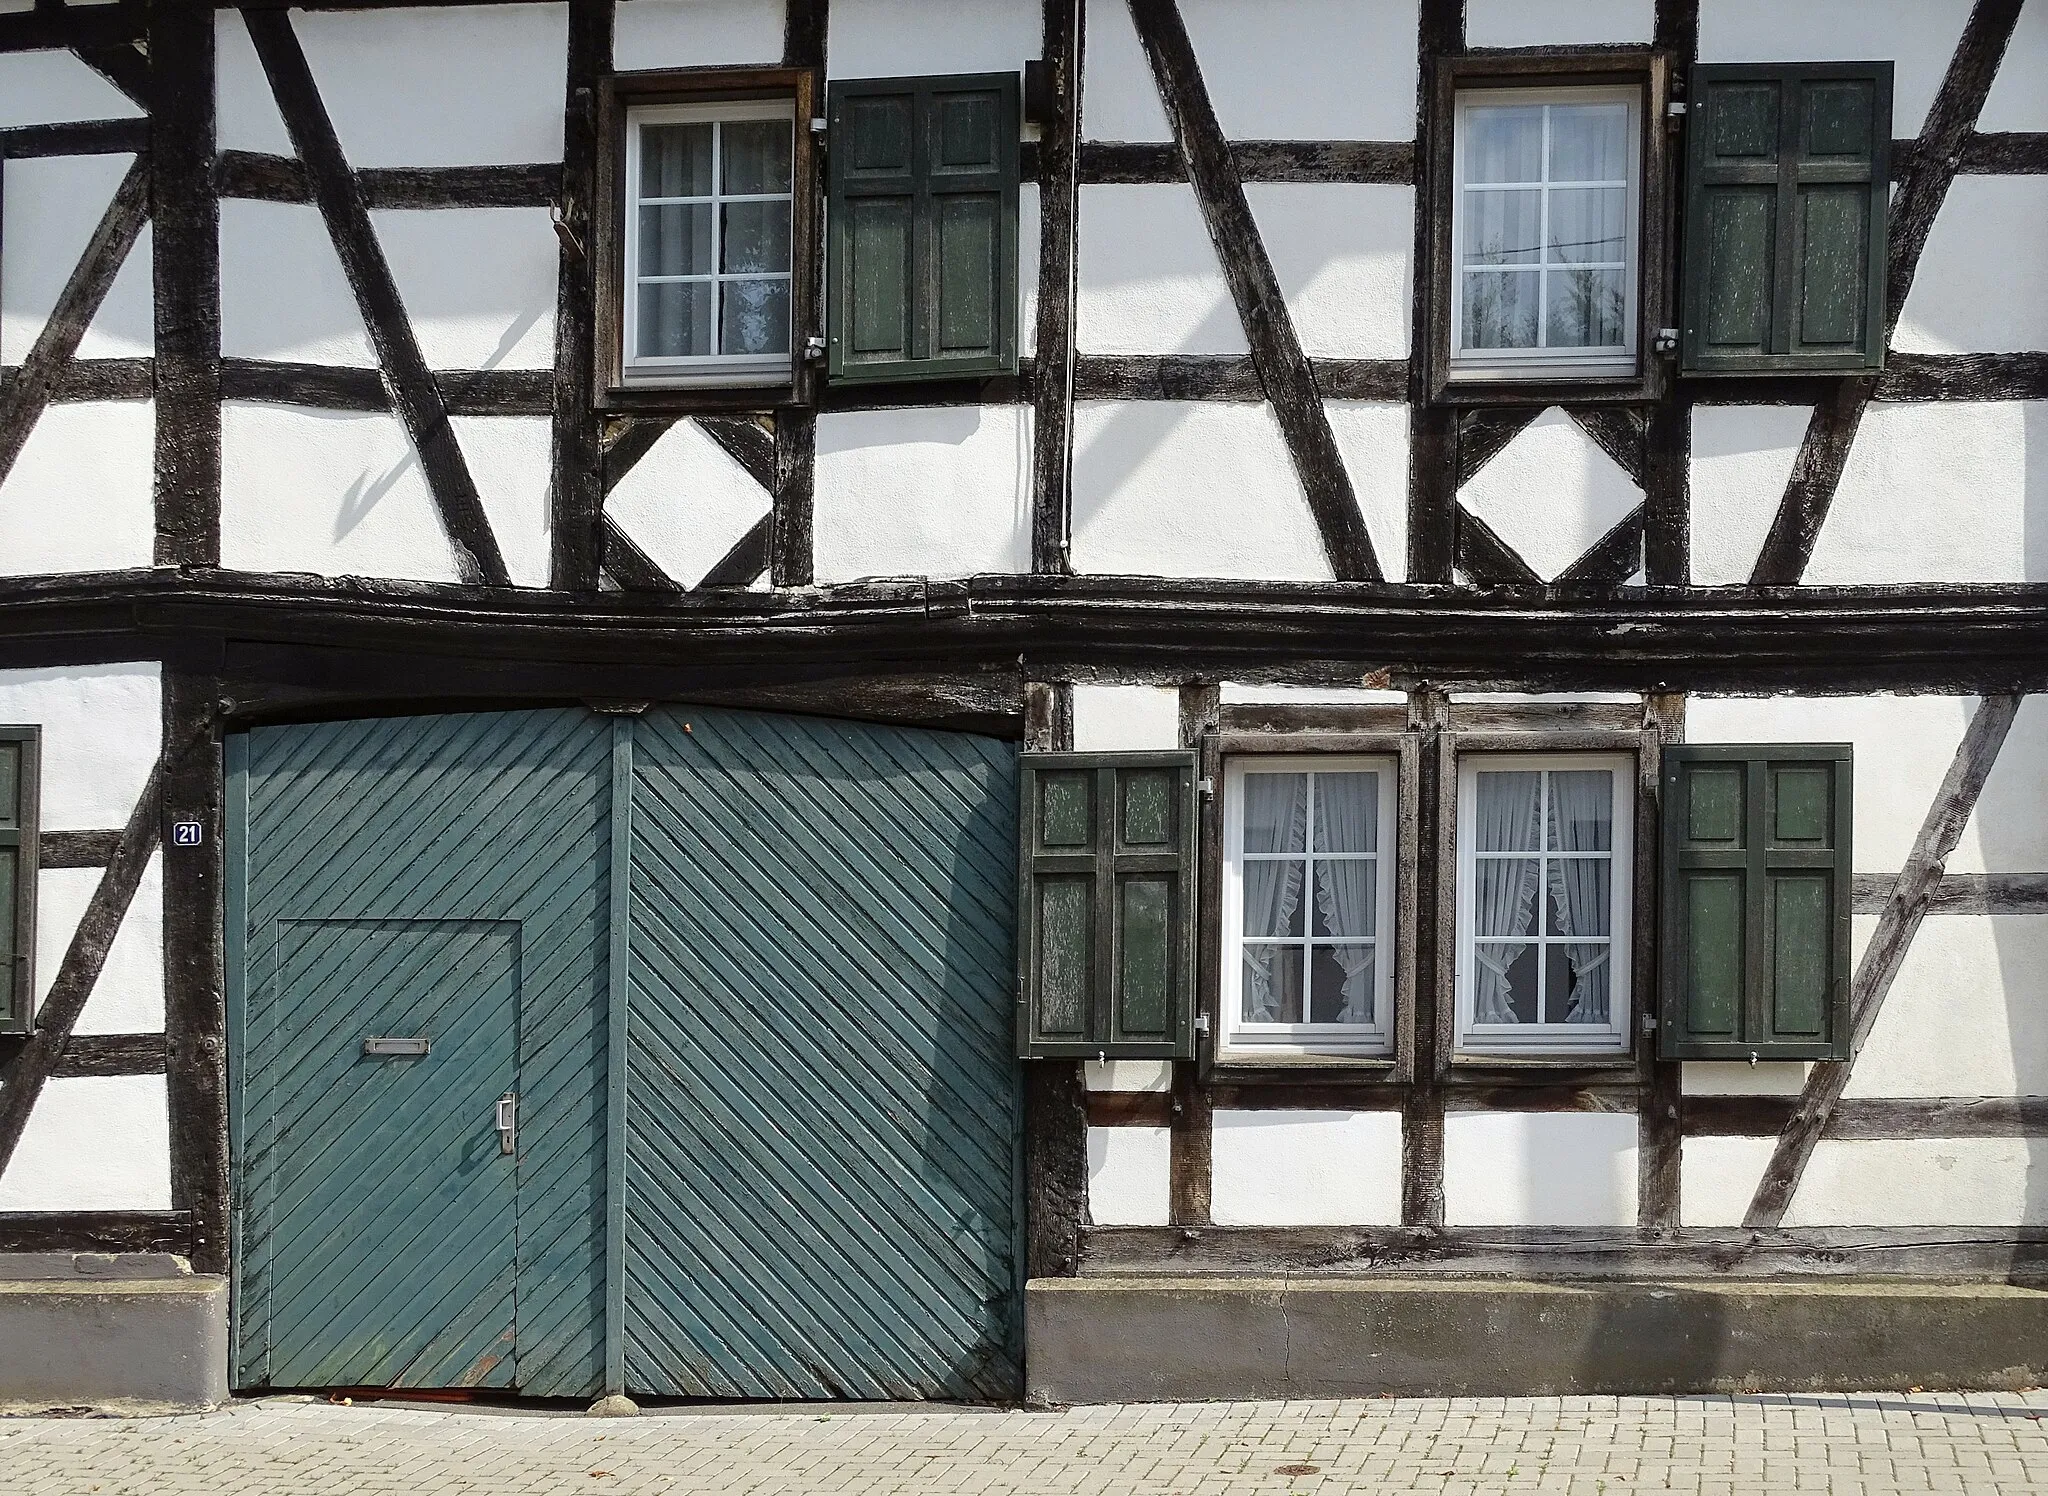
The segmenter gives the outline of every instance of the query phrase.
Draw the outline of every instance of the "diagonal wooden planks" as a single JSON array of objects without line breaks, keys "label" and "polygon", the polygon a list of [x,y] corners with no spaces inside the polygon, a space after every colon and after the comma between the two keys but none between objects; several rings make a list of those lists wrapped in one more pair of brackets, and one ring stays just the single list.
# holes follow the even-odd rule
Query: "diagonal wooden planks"
[{"label": "diagonal wooden planks", "polygon": [[5,480],[35,424],[68,371],[79,344],[147,218],[149,194],[149,157],[139,155],[123,178],[23,364],[6,387],[6,399],[0,406],[0,482]]},{"label": "diagonal wooden planks", "polygon": [[1252,358],[1280,426],[1335,577],[1343,581],[1379,581],[1382,574],[1312,370],[1293,325],[1283,293],[1252,214],[1233,157],[1210,98],[1176,0],[1129,0],[1132,15],[1251,349]]},{"label": "diagonal wooden planks", "polygon": [[380,365],[383,380],[417,454],[465,579],[498,588],[513,585],[479,494],[453,430],[444,398],[414,336],[403,302],[376,235],[359,184],[345,156],[287,12],[254,9],[244,14],[247,26],[355,297]]},{"label": "diagonal wooden planks", "polygon": [[1849,1082],[1856,1054],[1871,1031],[1942,876],[1945,862],[1959,841],[2023,700],[2019,695],[1986,697],[1971,721],[1905,865],[1898,877],[1852,982],[1850,1060],[1816,1064],[1794,1115],[1787,1121],[1745,1216],[1745,1227],[1774,1228],[1780,1226],[1805,1169]]},{"label": "diagonal wooden planks", "polygon": [[[2020,15],[2023,0],[1976,0],[1897,190],[1892,209],[1886,285],[1887,347],[1915,278],[1921,254],[1958,169]],[[1877,386],[1874,378],[1847,379],[1815,411],[1786,491],[1751,575],[1752,586],[1799,584],[1839,485],[1856,429]]]}]

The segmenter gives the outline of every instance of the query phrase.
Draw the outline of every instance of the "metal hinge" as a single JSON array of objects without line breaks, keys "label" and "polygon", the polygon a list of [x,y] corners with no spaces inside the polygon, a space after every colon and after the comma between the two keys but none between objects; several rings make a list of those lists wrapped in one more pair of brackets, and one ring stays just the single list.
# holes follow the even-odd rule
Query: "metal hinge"
[{"label": "metal hinge", "polygon": [[828,131],[828,119],[821,117],[813,117],[809,122],[809,129],[814,136],[825,136]]},{"label": "metal hinge", "polygon": [[1204,797],[1212,796],[1214,792],[1214,783],[1212,778],[1202,777],[1195,782],[1198,795]]},{"label": "metal hinge", "polygon": [[1206,1036],[1211,1031],[1210,1018],[1206,1012],[1196,1014],[1194,1025],[1194,1029],[1197,1034]]},{"label": "metal hinge", "polygon": [[1688,114],[1688,105],[1682,101],[1668,101],[1667,106],[1667,117],[1674,119],[1682,118]]},{"label": "metal hinge", "polygon": [[1658,1026],[1658,1021],[1654,1016],[1648,1013],[1643,1013],[1639,1019],[1641,1031],[1645,1034],[1650,1034],[1655,1032]]}]

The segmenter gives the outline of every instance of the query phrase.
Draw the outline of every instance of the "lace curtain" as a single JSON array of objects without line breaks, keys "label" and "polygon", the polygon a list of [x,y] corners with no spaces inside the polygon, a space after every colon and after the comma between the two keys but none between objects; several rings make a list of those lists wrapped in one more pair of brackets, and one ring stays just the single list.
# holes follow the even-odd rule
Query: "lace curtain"
[{"label": "lace curtain", "polygon": [[[1499,936],[1532,936],[1541,865],[1539,860],[1542,775],[1537,772],[1484,772],[1477,776],[1475,851],[1528,853],[1527,857],[1474,857],[1474,933],[1482,941]],[[1509,971],[1524,945],[1475,944],[1474,1021],[1483,1024],[1513,1024],[1521,1021],[1511,1003]]]},{"label": "lace curtain", "polygon": [[[1550,775],[1551,851],[1612,853],[1612,777],[1610,770],[1554,772]],[[1611,859],[1606,856],[1562,858],[1550,863],[1549,893],[1555,935],[1608,937],[1611,897]],[[1609,1014],[1609,944],[1572,944],[1564,947],[1570,982],[1568,994],[1558,994],[1554,977],[1548,1003],[1552,1022],[1606,1024]]]}]

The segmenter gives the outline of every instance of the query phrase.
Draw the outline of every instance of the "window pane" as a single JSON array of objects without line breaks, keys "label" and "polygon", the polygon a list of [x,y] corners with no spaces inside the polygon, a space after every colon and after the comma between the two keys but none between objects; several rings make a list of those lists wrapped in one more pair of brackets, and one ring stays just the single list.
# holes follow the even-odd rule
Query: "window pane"
[{"label": "window pane", "polygon": [[1296,945],[1246,945],[1243,949],[1243,969],[1242,1018],[1248,1022],[1300,1023],[1303,1015],[1303,951]]},{"label": "window pane", "polygon": [[786,354],[790,348],[789,319],[789,283],[785,280],[740,280],[722,282],[721,351],[726,354]]},{"label": "window pane", "polygon": [[1547,917],[1545,933],[1556,936],[1607,936],[1610,932],[1612,865],[1607,858],[1582,857],[1553,860],[1548,864]]},{"label": "window pane", "polygon": [[728,195],[786,193],[792,190],[792,126],[788,120],[726,122],[722,128],[723,168],[722,193]]},{"label": "window pane", "polygon": [[1244,851],[1253,853],[1298,852],[1305,850],[1307,777],[1302,774],[1251,773],[1244,776]]},{"label": "window pane", "polygon": [[790,240],[790,205],[786,202],[747,202],[723,204],[722,273],[787,273],[791,267]]},{"label": "window pane", "polygon": [[1302,934],[1304,862],[1297,860],[1248,862],[1244,867],[1244,934],[1246,938],[1297,938]]},{"label": "window pane", "polygon": [[1537,347],[1540,292],[1540,272],[1468,272],[1464,278],[1463,347],[1474,350],[1532,348]]},{"label": "window pane", "polygon": [[1571,270],[1554,270],[1549,277],[1550,291],[1548,345],[1554,348],[1615,348],[1624,345],[1625,297],[1625,272],[1618,270]]},{"label": "window pane", "polygon": [[1477,852],[1537,852],[1541,798],[1541,776],[1539,771],[1482,771],[1476,775],[1477,822],[1474,845]]},{"label": "window pane", "polygon": [[1559,105],[1551,107],[1551,150],[1549,180],[1559,182],[1620,181],[1626,178],[1628,108],[1622,103],[1605,104]]},{"label": "window pane", "polygon": [[707,123],[648,125],[641,128],[641,198],[707,196],[712,192],[712,150],[713,124]]},{"label": "window pane", "polygon": [[1464,263],[1471,265],[1538,264],[1541,233],[1542,193],[1528,190],[1473,190],[1465,193]]},{"label": "window pane", "polygon": [[1532,182],[1542,181],[1542,149],[1543,109],[1539,106],[1481,106],[1471,108],[1465,113],[1464,178],[1465,183]]},{"label": "window pane", "polygon": [[1536,919],[1541,863],[1535,858],[1486,857],[1474,859],[1474,933],[1479,936],[1534,936],[1537,932]]},{"label": "window pane", "polygon": [[1530,944],[1481,944],[1474,946],[1474,1021],[1481,1024],[1532,1023],[1538,1021],[1537,946]]},{"label": "window pane", "polygon": [[1375,948],[1369,945],[1315,946],[1310,971],[1310,1022],[1368,1024],[1374,1020]]},{"label": "window pane", "polygon": [[1316,778],[1315,848],[1318,852],[1365,853],[1377,851],[1378,774],[1373,772],[1320,773]]},{"label": "window pane", "polygon": [[1315,892],[1312,933],[1319,937],[1371,937],[1374,933],[1377,863],[1362,859],[1315,862]]},{"label": "window pane", "polygon": [[1550,222],[1547,259],[1552,264],[1618,263],[1626,258],[1626,188],[1567,188],[1550,193]]},{"label": "window pane", "polygon": [[1612,770],[1551,771],[1549,845],[1551,850],[1570,852],[1607,851],[1612,849],[1614,776]]},{"label": "window pane", "polygon": [[715,288],[711,282],[667,282],[639,285],[636,353],[642,357],[685,357],[713,355],[711,316]]},{"label": "window pane", "polygon": [[1603,944],[1558,944],[1547,946],[1547,1021],[1580,1024],[1606,1024],[1609,1020],[1610,946]]},{"label": "window pane", "polygon": [[640,234],[637,271],[640,276],[699,275],[712,273],[712,207],[707,204],[643,206],[639,214]]}]

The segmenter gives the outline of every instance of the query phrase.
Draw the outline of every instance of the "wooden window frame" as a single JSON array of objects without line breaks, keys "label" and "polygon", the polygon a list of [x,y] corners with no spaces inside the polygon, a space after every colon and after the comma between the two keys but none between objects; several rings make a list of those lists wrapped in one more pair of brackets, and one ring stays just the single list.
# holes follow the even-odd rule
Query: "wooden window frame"
[{"label": "wooden window frame", "polygon": [[[1406,707],[1344,704],[1311,711],[1317,725],[1310,731],[1231,730],[1232,708],[1224,708],[1224,731],[1205,735],[1201,747],[1201,772],[1216,789],[1206,798],[1199,858],[1198,959],[1197,1009],[1205,1023],[1204,1074],[1214,1079],[1256,1082],[1282,1073],[1303,1078],[1324,1076],[1341,1084],[1404,1085],[1414,1079],[1414,1022],[1420,925],[1415,877],[1404,875],[1418,866],[1423,853],[1419,815],[1423,738],[1405,729]],[[1393,760],[1397,770],[1393,796],[1397,831],[1390,855],[1396,868],[1390,936],[1392,942],[1391,1043],[1371,1052],[1338,1046],[1226,1045],[1223,964],[1233,954],[1226,950],[1224,901],[1226,852],[1224,788],[1229,763],[1263,758],[1327,759],[1339,757]],[[1236,709],[1236,715],[1270,718],[1277,714],[1269,709]]]},{"label": "wooden window frame", "polygon": [[[1223,793],[1222,884],[1219,981],[1218,1056],[1224,1062],[1256,1061],[1266,1054],[1298,1058],[1321,1055],[1391,1058],[1395,1048],[1398,954],[1403,947],[1397,914],[1403,823],[1399,754],[1383,754],[1235,755],[1224,761]],[[1244,778],[1253,773],[1337,773],[1370,769],[1379,774],[1376,845],[1371,855],[1377,865],[1374,930],[1374,1024],[1357,1025],[1313,1023],[1251,1025],[1241,1018],[1243,925],[1242,907]],[[1304,885],[1304,946],[1312,945],[1312,889]],[[1301,859],[1313,862],[1313,838]]]},{"label": "wooden window frame", "polygon": [[[1430,122],[1419,190],[1427,194],[1427,347],[1424,351],[1431,401],[1443,405],[1638,403],[1661,399],[1669,379],[1668,356],[1657,347],[1676,293],[1672,227],[1676,211],[1668,120],[1670,56],[1648,47],[1601,50],[1482,53],[1432,59],[1430,66]],[[1567,376],[1550,371],[1528,377],[1458,375],[1454,367],[1452,298],[1458,287],[1453,216],[1457,195],[1457,128],[1460,94],[1486,88],[1531,90],[1640,88],[1639,187],[1635,205],[1634,371]]]},{"label": "wooden window frame", "polygon": [[[1635,918],[1638,901],[1635,888],[1635,755],[1631,752],[1592,753],[1537,750],[1462,753],[1458,763],[1455,880],[1456,955],[1453,968],[1457,1054],[1494,1059],[1535,1054],[1550,1057],[1627,1057],[1633,1043]],[[1475,891],[1475,854],[1468,828],[1479,774],[1493,770],[1568,772],[1576,769],[1607,769],[1614,775],[1610,838],[1609,1024],[1601,1028],[1552,1022],[1496,1027],[1508,1031],[1480,1034],[1472,1011],[1473,947],[1480,942],[1472,928]],[[1537,946],[1539,966],[1549,937],[1543,936],[1548,884],[1537,888],[1537,929],[1528,939]],[[1539,834],[1539,871],[1550,859],[1546,835]]]},{"label": "wooden window frame", "polygon": [[[1791,111],[1781,109],[1780,158],[1775,170],[1778,198],[1772,342],[1786,344],[1787,352],[1715,354],[1701,348],[1705,270],[1691,261],[1701,248],[1687,235],[1675,306],[1680,314],[1682,375],[1690,380],[1766,375],[1802,375],[1823,378],[1882,371],[1887,343],[1887,263],[1892,202],[1892,122],[1895,105],[1895,66],[1891,60],[1813,63],[1695,64],[1688,91],[1696,110],[1709,85],[1720,82],[1772,82],[1783,91],[1790,83],[1872,79],[1877,89],[1869,177],[1870,213],[1865,272],[1865,346],[1856,354],[1804,354],[1790,350],[1790,295],[1798,236],[1784,231],[1799,177],[1799,156],[1791,149],[1797,122]],[[1689,229],[1705,219],[1706,139],[1695,115],[1690,119],[1684,151],[1682,223]]]},{"label": "wooden window frame", "polygon": [[[595,294],[594,381],[597,408],[621,413],[764,408],[808,404],[813,398],[817,376],[813,340],[821,338],[822,236],[822,187],[815,129],[822,89],[818,73],[811,69],[713,67],[612,74],[600,83],[593,245]],[[625,166],[630,112],[643,107],[749,101],[785,97],[793,103],[791,331],[791,366],[788,380],[723,383],[714,376],[673,383],[625,380],[623,372],[627,187]]]},{"label": "wooden window frame", "polygon": [[0,918],[11,918],[13,923],[15,1000],[13,1012],[0,1017],[0,1034],[27,1034],[33,1031],[35,1014],[35,962],[37,887],[39,877],[41,728],[37,726],[0,726],[0,743],[20,744],[21,754],[18,789],[20,818],[16,829],[0,831],[0,847],[16,850],[16,888],[12,910],[0,911]]}]

